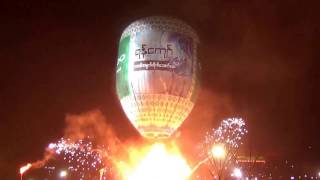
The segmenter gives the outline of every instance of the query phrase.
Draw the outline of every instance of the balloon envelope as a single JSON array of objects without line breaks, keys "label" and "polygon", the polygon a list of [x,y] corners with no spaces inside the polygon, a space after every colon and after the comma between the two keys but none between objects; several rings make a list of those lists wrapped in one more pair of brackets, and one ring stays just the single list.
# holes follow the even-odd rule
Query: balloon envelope
[{"label": "balloon envelope", "polygon": [[179,127],[189,114],[193,107],[196,97],[196,92],[198,85],[198,70],[199,65],[197,57],[197,49],[199,42],[198,37],[193,29],[183,22],[176,19],[164,17],[149,17],[134,22],[127,27],[122,34],[119,45],[117,66],[116,71],[116,83],[117,93],[124,111],[131,122],[142,135],[147,138],[164,138],[168,137]]}]

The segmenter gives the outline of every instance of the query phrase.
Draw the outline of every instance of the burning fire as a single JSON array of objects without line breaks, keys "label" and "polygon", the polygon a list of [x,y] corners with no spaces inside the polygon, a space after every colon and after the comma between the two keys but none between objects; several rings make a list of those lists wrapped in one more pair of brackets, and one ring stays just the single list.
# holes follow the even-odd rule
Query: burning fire
[{"label": "burning fire", "polygon": [[26,165],[21,167],[19,171],[21,175],[23,174],[33,166],[31,165],[33,164],[29,163]]},{"label": "burning fire", "polygon": [[118,167],[124,180],[170,180],[186,180],[190,176],[191,170],[184,158],[181,155],[177,147],[173,147],[168,150],[164,144],[157,143],[150,147],[144,148],[141,150],[134,149],[129,151],[130,157],[130,165],[123,162],[118,163]]}]

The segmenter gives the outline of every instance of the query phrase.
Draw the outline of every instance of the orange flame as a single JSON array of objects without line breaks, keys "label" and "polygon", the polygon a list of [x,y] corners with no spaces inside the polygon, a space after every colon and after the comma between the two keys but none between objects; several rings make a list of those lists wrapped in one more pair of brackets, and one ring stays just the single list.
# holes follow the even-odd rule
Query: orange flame
[{"label": "orange flame", "polygon": [[186,180],[190,176],[191,170],[189,166],[185,160],[181,155],[177,147],[175,146],[169,149],[163,144],[158,143],[148,147],[137,150],[138,149],[133,149],[129,151],[130,161],[130,165],[123,162],[118,163],[118,167],[122,176],[122,179],[127,180],[173,180]]},{"label": "orange flame", "polygon": [[20,171],[21,176],[23,174],[33,166],[31,165],[33,164],[29,163],[26,165],[21,167],[19,173]]}]

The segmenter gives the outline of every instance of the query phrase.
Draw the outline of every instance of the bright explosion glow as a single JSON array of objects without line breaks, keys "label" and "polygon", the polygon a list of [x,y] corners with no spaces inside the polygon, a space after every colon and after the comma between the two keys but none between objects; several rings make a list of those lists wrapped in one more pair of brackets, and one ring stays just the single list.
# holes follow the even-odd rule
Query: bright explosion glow
[{"label": "bright explosion glow", "polygon": [[155,144],[145,150],[140,151],[136,150],[132,150],[130,153],[131,165],[128,165],[122,162],[117,166],[119,167],[124,180],[169,180],[186,180],[190,176],[191,170],[187,163],[180,153],[176,147],[171,148],[168,150],[164,144]]}]

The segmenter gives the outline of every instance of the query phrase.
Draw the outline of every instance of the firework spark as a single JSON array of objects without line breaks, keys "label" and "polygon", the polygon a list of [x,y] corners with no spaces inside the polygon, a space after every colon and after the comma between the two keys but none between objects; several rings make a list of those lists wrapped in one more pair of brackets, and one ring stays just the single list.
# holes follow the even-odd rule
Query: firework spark
[{"label": "firework spark", "polygon": [[208,159],[209,164],[210,168],[211,174],[218,174],[219,177],[221,177],[224,169],[226,169],[236,157],[237,151],[242,142],[244,135],[248,133],[244,120],[241,118],[228,118],[230,119],[223,120],[220,125],[217,129],[212,129],[206,133],[204,142],[202,146],[202,151],[201,156],[206,159]]},{"label": "firework spark", "polygon": [[80,174],[80,179],[84,179],[89,174],[93,171],[95,172],[99,170],[103,167],[104,167],[103,158],[106,158],[102,155],[106,153],[100,153],[105,151],[103,148],[95,149],[94,150],[92,142],[85,140],[78,140],[74,142],[69,139],[67,139],[61,138],[58,142],[49,144],[48,147],[49,150],[54,151],[55,155],[62,156],[64,161],[69,165],[69,170],[72,171],[76,172]]},{"label": "firework spark", "polygon": [[[99,170],[103,168],[104,170],[100,177],[103,180],[114,176],[114,171],[113,173],[111,154],[116,154],[121,147],[121,143],[113,132],[111,125],[107,124],[107,120],[100,110],[95,110],[75,115],[66,115],[66,126],[63,137],[57,141],[51,143],[46,147],[43,158],[35,162],[31,163],[32,169],[42,168],[55,159],[63,161],[63,165],[67,166],[68,171],[72,172],[69,176],[75,176],[79,179],[97,179],[99,172]],[[55,166],[50,165],[49,174],[55,169]]]},{"label": "firework spark", "polygon": [[223,120],[220,125],[217,129],[213,129],[210,131],[206,133],[205,139],[205,143],[210,145],[217,144],[223,144],[227,147],[234,148],[239,148],[239,147],[242,143],[242,137],[248,132],[245,126],[245,121],[241,118],[228,118],[230,119]]}]

